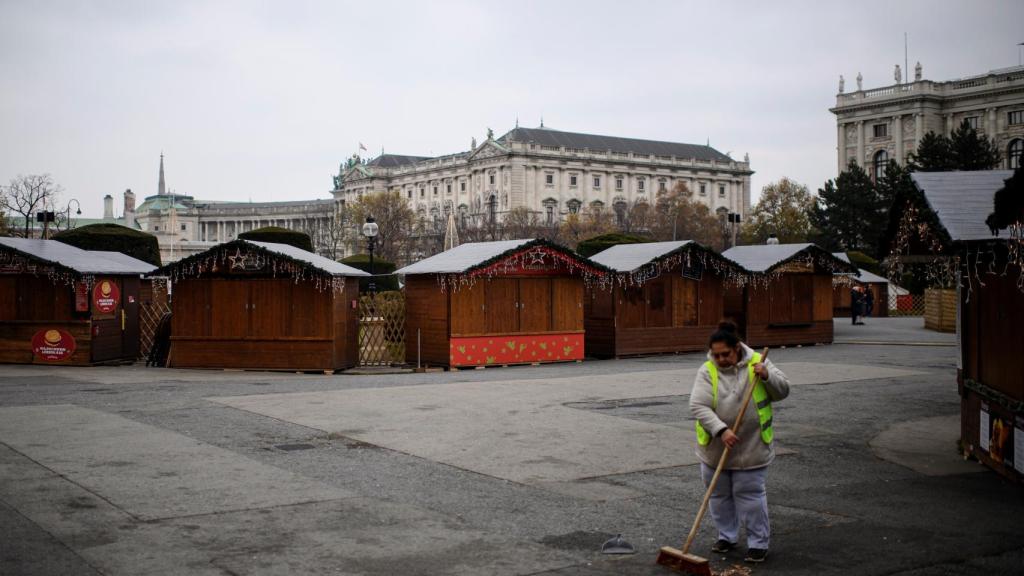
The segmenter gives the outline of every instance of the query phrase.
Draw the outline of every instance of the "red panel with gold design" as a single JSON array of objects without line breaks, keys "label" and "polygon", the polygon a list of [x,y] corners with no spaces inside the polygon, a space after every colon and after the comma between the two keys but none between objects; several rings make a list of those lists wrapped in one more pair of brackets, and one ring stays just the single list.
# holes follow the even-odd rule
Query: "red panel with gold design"
[{"label": "red panel with gold design", "polygon": [[552,333],[526,335],[463,337],[451,337],[450,356],[450,366],[457,367],[480,366],[580,360],[584,358],[584,332]]}]

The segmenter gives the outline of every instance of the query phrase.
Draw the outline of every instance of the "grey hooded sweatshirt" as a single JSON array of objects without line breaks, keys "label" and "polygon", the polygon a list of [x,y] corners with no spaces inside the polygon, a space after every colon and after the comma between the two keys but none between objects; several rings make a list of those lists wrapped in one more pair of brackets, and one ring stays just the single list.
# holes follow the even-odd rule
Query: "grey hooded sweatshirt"
[{"label": "grey hooded sweatshirt", "polygon": [[[717,466],[724,446],[720,434],[733,425],[738,414],[747,383],[748,367],[754,351],[741,342],[739,363],[730,368],[718,368],[718,396],[717,409],[712,409],[713,394],[710,374],[706,365],[702,365],[696,377],[689,404],[692,414],[713,438],[706,447],[697,443],[696,453],[702,462],[713,468]],[[759,421],[755,403],[752,398],[737,433],[741,441],[730,450],[730,455],[724,467],[729,470],[746,470],[764,467],[771,463],[775,456],[773,444],[765,444],[761,438]],[[770,374],[765,386],[768,395],[773,403],[786,398],[789,393],[789,383],[785,374],[771,363],[770,359],[764,362]],[[708,360],[714,361],[708,352]]]}]

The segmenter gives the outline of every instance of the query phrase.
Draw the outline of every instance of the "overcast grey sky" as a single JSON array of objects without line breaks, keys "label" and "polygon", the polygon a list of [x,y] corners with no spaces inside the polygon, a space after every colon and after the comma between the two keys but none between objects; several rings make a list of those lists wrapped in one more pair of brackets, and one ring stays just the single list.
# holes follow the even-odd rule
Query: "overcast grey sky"
[{"label": "overcast grey sky", "polygon": [[330,177],[362,141],[373,156],[380,152],[426,155],[466,151],[473,136],[482,141],[488,126],[499,136],[519,122],[573,131],[713,145],[737,158],[750,153],[755,199],[762,186],[785,175],[816,189],[836,172],[834,105],[839,73],[846,75],[848,92],[860,70],[866,88],[892,84],[894,64],[904,62],[903,33],[908,33],[910,66],[920,59],[927,79],[945,80],[1018,64],[1018,42],[1024,42],[1024,4],[1021,0],[813,2],[601,1],[261,2],[57,2],[0,0],[0,183],[20,173],[50,173],[65,190],[63,199],[78,198],[86,216],[101,216],[103,195],[113,194],[120,213],[121,191],[130,187],[141,198],[156,193],[159,154],[164,152],[169,187],[200,199],[270,201],[329,197]]}]

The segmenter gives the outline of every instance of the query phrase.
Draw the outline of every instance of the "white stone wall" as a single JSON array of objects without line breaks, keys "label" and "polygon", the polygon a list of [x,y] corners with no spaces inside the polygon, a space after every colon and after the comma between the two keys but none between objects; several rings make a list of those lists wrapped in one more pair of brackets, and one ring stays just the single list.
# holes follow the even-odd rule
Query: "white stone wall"
[{"label": "white stone wall", "polygon": [[[1015,110],[1024,110],[1024,67],[1015,67],[965,79],[940,83],[924,80],[904,84],[837,95],[837,105],[830,110],[837,116],[837,163],[839,171],[844,170],[848,159],[854,158],[871,173],[874,156],[879,150],[886,150],[890,157],[904,163],[909,154],[915,151],[919,140],[929,131],[948,136],[966,117],[978,117],[977,128],[979,134],[995,139],[1004,157],[1003,168],[1007,163],[1006,154],[1010,141],[1024,137],[1024,125],[1008,125],[1008,112]],[[888,124],[888,137],[874,138],[872,126],[881,123]],[[902,133],[896,129],[899,122],[903,124]]]},{"label": "white stone wall", "polygon": [[[367,166],[372,175],[366,176],[357,168],[346,174],[344,189],[333,191],[335,198],[351,201],[370,190],[398,190],[415,211],[429,217],[436,201],[440,213],[444,214],[444,204],[450,201],[452,207],[466,206],[471,215],[486,216],[487,202],[492,194],[497,197],[499,214],[522,205],[546,218],[546,204],[556,203],[556,217],[562,219],[569,211],[569,202],[576,200],[585,208],[598,200],[609,210],[617,199],[630,204],[641,198],[654,203],[661,184],[668,190],[681,180],[694,192],[694,198],[706,203],[712,210],[721,208],[745,214],[750,208],[750,168],[746,162],[715,163],[694,161],[690,159],[661,159],[614,153],[580,154],[563,148],[555,149],[533,144],[514,142],[504,152],[491,142],[485,142],[476,151],[440,160],[434,159],[403,167],[385,169]],[[447,193],[447,181],[452,181],[452,195]],[[719,186],[725,186],[725,196],[719,196]],[[705,195],[700,195],[700,183],[705,185]],[[622,179],[622,189],[617,188],[617,177]],[[438,185],[438,195],[433,194],[434,185]],[[466,182],[466,191],[461,190],[461,182]]]}]

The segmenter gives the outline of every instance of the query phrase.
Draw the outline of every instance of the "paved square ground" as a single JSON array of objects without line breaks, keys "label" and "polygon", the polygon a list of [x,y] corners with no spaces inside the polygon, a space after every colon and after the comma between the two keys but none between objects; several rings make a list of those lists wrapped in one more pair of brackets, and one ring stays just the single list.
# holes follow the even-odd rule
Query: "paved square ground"
[{"label": "paved square ground", "polygon": [[[686,355],[449,373],[362,376],[150,369],[138,366],[95,368],[0,366],[0,574],[198,574],[223,575],[262,574],[542,574],[559,575],[666,574],[652,563],[659,545],[678,543],[688,530],[703,492],[694,458],[688,394],[702,355]],[[755,574],[985,575],[1019,574],[1024,562],[1024,491],[957,454],[959,416],[953,336],[923,332],[919,319],[869,319],[864,327],[837,326],[837,339],[849,344],[771,350],[772,358],[795,381],[791,397],[776,406],[780,454],[768,473],[773,536],[771,558]],[[600,543],[619,531],[640,550],[634,557],[601,557]],[[707,555],[713,531],[704,525],[696,552]],[[737,554],[711,558],[717,571],[741,561]]]}]

